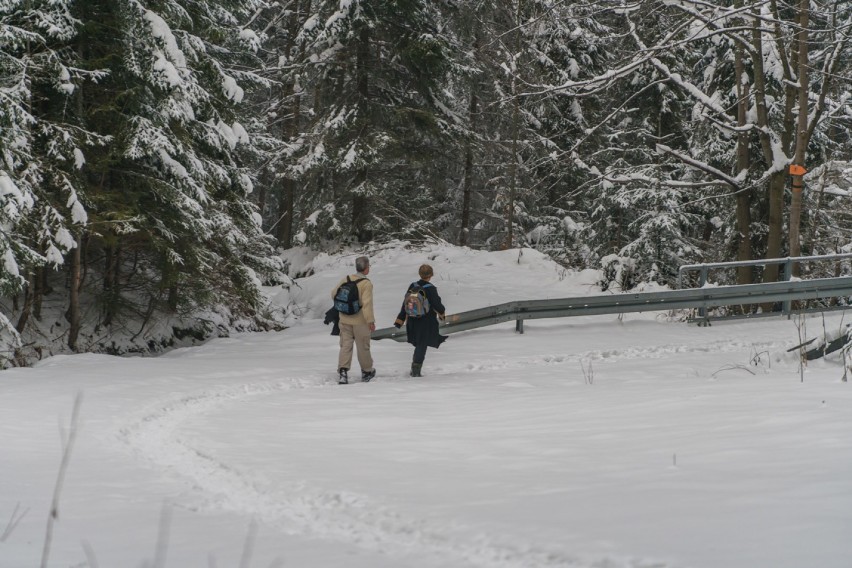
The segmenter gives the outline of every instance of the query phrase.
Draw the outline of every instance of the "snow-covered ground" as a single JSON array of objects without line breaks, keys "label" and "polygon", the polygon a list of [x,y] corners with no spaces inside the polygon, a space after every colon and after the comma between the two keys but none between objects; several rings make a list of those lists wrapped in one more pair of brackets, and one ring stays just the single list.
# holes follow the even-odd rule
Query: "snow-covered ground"
[{"label": "snow-covered ground", "polygon": [[[32,368],[3,371],[0,381],[0,540],[9,520],[18,521],[0,544],[0,568],[39,566],[48,514],[74,396],[83,392],[79,431],[63,488],[49,563],[50,567],[196,567],[392,568],[543,567],[848,568],[852,563],[852,388],[842,381],[843,364],[838,356],[810,363],[801,382],[796,356],[785,351],[800,341],[796,323],[781,318],[698,327],[653,314],[529,321],[522,336],[509,324],[453,335],[441,349],[428,351],[423,379],[406,377],[412,347],[387,340],[372,344],[379,376],[371,383],[339,386],[333,381],[338,343],[319,319],[329,304],[330,287],[350,268],[355,255],[293,258],[313,273],[275,300],[303,316],[284,332],[241,335],[153,358],[120,358],[97,355],[56,356]],[[390,325],[420,262],[433,264],[436,284],[450,313],[511,300],[595,294],[595,272],[568,273],[533,251],[488,253],[436,246],[425,252],[390,246],[371,255],[379,327]],[[807,319],[806,336],[841,326],[842,314]]]}]

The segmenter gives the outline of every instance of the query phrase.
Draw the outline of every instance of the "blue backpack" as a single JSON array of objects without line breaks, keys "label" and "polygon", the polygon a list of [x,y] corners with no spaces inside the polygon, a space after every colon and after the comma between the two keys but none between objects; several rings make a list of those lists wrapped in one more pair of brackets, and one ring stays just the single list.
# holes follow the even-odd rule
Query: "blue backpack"
[{"label": "blue backpack", "polygon": [[416,282],[411,284],[404,298],[404,310],[408,318],[420,318],[426,315],[430,309],[430,304],[425,292],[425,287],[431,287],[432,285],[428,283],[422,286]]},{"label": "blue backpack", "polygon": [[357,285],[357,281],[352,281],[348,275],[345,281],[338,289],[334,299],[334,307],[338,312],[349,315],[353,315],[359,312],[361,307]]}]

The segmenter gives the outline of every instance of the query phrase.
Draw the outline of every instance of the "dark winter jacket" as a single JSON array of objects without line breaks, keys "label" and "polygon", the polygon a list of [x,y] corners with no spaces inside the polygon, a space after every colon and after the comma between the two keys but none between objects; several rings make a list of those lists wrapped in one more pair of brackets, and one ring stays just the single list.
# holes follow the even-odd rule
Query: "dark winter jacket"
[{"label": "dark winter jacket", "polygon": [[326,312],[324,321],[324,325],[333,324],[331,335],[334,336],[340,336],[339,319],[339,314],[338,310],[334,306]]},{"label": "dark winter jacket", "polygon": [[416,283],[422,287],[429,284],[423,289],[430,305],[430,310],[422,318],[407,318],[405,311],[404,302],[394,325],[399,328],[405,322],[407,334],[407,342],[415,346],[424,344],[430,347],[437,348],[448,338],[439,334],[438,314],[444,316],[445,310],[436,287],[427,281],[421,279]]}]

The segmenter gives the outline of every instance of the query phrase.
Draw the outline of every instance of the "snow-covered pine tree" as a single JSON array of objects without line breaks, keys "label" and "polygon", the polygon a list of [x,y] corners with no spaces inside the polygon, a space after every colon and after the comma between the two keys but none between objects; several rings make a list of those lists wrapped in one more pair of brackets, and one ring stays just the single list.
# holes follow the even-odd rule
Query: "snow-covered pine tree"
[{"label": "snow-covered pine tree", "polygon": [[533,243],[564,258],[574,254],[561,254],[572,239],[576,225],[566,221],[575,187],[574,171],[560,160],[586,127],[583,106],[594,107],[595,101],[582,101],[556,94],[545,86],[560,83],[578,75],[580,69],[601,71],[605,52],[600,46],[605,29],[586,16],[584,5],[543,0],[497,0],[486,2],[459,2],[451,21],[454,78],[451,87],[457,115],[464,118],[461,135],[464,149],[456,210],[463,243],[506,247],[510,225],[514,244]]},{"label": "snow-covered pine tree", "polygon": [[[29,0],[2,4],[4,76],[0,120],[9,134],[0,143],[3,160],[3,259],[0,272],[8,293],[15,293],[29,279],[23,301],[16,298],[17,329],[24,329],[31,313],[38,321],[39,297],[50,292],[53,303],[66,302],[70,330],[56,320],[31,349],[56,351],[55,340],[65,335],[70,349],[120,349],[135,342],[154,346],[170,342],[171,323],[157,331],[150,343],[141,334],[165,313],[199,317],[214,308],[222,319],[255,315],[261,305],[259,289],[262,279],[278,279],[281,267],[260,227],[260,218],[249,199],[258,140],[248,133],[257,126],[240,105],[248,88],[266,83],[254,71],[259,38],[247,27],[261,3],[249,0],[137,2]],[[96,345],[93,331],[107,325],[106,341]],[[68,266],[57,272],[40,269],[45,264]]]},{"label": "snow-covered pine tree", "polygon": [[299,177],[302,188],[294,206],[300,219],[300,236],[314,242],[327,238],[355,238],[363,242],[376,235],[410,229],[433,217],[434,207],[442,190],[429,183],[434,177],[432,158],[438,154],[448,131],[445,95],[440,88],[447,64],[447,49],[440,30],[442,20],[437,4],[420,0],[356,0],[348,1],[316,0],[310,4],[310,14],[301,26],[297,40],[304,65],[298,66],[304,116],[310,117],[300,134],[297,147],[285,166],[284,177]]},{"label": "snow-covered pine tree", "polygon": [[[794,255],[800,249],[798,204],[802,194],[793,192],[788,224],[788,239],[783,239],[786,215],[785,184],[792,178],[787,169],[791,164],[819,166],[821,153],[815,145],[833,117],[845,105],[835,96],[842,76],[836,71],[849,64],[850,35],[842,31],[849,25],[850,4],[840,2],[817,12],[807,0],[790,5],[739,0],[727,5],[682,0],[663,3],[650,0],[616,13],[625,20],[625,37],[633,40],[632,50],[618,50],[625,55],[611,70],[590,80],[572,83],[568,89],[577,94],[617,84],[640,68],[652,67],[669,86],[692,101],[691,125],[680,127],[683,132],[699,132],[687,152],[661,143],[660,149],[673,160],[678,160],[692,172],[693,181],[702,180],[709,185],[729,185],[728,195],[737,195],[737,231],[745,235],[741,244],[754,243],[768,257],[775,258],[790,250]],[[753,204],[746,194],[750,187],[766,191],[765,206],[756,206],[757,218],[749,219]],[[707,77],[730,63],[732,57],[734,69],[726,86]],[[710,58],[721,56],[723,60],[698,62],[693,55],[704,49]],[[762,277],[769,281],[777,279],[777,266],[767,266]],[[721,169],[712,163],[725,154],[734,162]],[[655,35],[652,23],[662,21],[665,14],[665,26]],[[728,151],[714,151],[713,144],[724,144]],[[748,254],[746,246],[736,254],[742,258]],[[705,135],[712,129],[720,131],[718,136]],[[742,225],[751,223],[748,236]],[[723,223],[734,216],[722,215]]]},{"label": "snow-covered pine tree", "polygon": [[[0,302],[4,307],[0,326],[0,368],[10,359],[21,361],[19,334],[41,316],[41,307],[47,284],[47,269],[59,267],[65,260],[64,255],[77,247],[77,240],[87,219],[79,170],[85,162],[84,150],[104,143],[108,140],[83,128],[68,109],[77,93],[77,86],[88,79],[97,79],[103,75],[98,71],[86,72],[78,67],[75,53],[67,49],[79,23],[70,14],[71,1],[7,0],[0,3],[0,157],[0,271]],[[14,328],[7,317],[7,313],[15,316]]]},{"label": "snow-covered pine tree", "polygon": [[[668,151],[685,152],[688,145],[684,127],[688,120],[690,107],[687,100],[667,84],[667,79],[652,65],[642,63],[609,83],[597,87],[610,104],[598,108],[591,118],[595,126],[592,146],[582,149],[582,164],[590,166],[590,180],[584,198],[591,215],[587,236],[599,259],[622,258],[620,262],[632,270],[634,282],[653,280],[666,284],[674,279],[681,263],[698,261],[703,254],[698,242],[706,225],[700,206],[686,207],[689,201],[699,202],[705,190],[701,184],[696,185],[690,171]],[[666,34],[672,20],[664,8],[653,5],[653,18],[643,12],[652,8],[648,3],[634,16],[645,25],[631,29],[647,43]],[[674,71],[687,74],[700,54],[688,49],[654,54]],[[628,52],[636,40],[629,27],[617,27],[625,34],[617,43],[616,53]],[[613,60],[610,65],[622,63]]]},{"label": "snow-covered pine tree", "polygon": [[223,0],[202,3],[182,0],[120,3],[95,0],[78,6],[86,26],[80,47],[89,63],[110,68],[110,78],[86,92],[83,113],[89,122],[116,139],[111,151],[90,165],[88,179],[95,204],[91,216],[90,248],[100,251],[103,259],[104,290],[108,292],[103,321],[110,323],[120,305],[125,281],[132,277],[136,291],[134,311],[148,317],[157,310],[192,312],[218,305],[232,309],[237,314],[252,314],[259,306],[259,278],[274,277],[279,267],[271,259],[271,246],[260,230],[259,217],[248,199],[253,187],[252,173],[243,156],[255,148],[240,108],[247,87],[264,83],[254,71],[258,36],[241,25],[249,21],[259,7],[258,1]]}]

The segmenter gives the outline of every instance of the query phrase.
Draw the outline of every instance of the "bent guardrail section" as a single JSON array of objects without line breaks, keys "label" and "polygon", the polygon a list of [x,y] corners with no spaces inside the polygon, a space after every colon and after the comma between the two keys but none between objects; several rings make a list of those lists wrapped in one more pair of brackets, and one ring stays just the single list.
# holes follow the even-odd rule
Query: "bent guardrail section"
[{"label": "bent guardrail section", "polygon": [[[441,334],[451,334],[514,320],[518,322],[518,328],[521,332],[523,320],[666,310],[689,308],[711,308],[731,305],[847,297],[852,295],[852,277],[829,278],[701,288],[655,292],[614,294],[543,300],[515,301],[449,315],[441,326]],[[391,328],[377,329],[372,335],[372,339],[393,339],[404,342],[406,336],[405,329]]]}]

